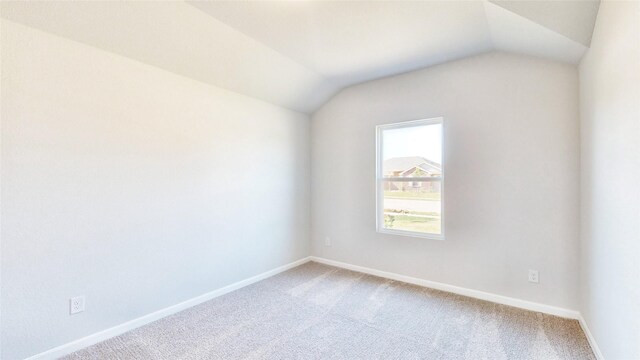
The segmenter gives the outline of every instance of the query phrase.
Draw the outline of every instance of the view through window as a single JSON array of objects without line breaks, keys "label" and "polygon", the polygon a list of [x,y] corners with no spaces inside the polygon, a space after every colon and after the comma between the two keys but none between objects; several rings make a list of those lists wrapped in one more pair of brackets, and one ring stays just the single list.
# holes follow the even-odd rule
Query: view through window
[{"label": "view through window", "polygon": [[378,194],[377,199],[378,231],[439,239],[443,239],[442,213],[443,189],[442,144],[443,123],[441,118],[437,118],[377,126],[377,178]]}]

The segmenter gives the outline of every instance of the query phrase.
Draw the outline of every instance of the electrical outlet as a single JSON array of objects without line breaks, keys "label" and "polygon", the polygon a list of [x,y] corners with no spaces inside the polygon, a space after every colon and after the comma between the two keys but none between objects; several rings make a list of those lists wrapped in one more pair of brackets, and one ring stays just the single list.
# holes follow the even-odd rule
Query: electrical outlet
[{"label": "electrical outlet", "polygon": [[76,314],[84,311],[85,309],[85,297],[83,296],[77,296],[79,297],[74,297],[70,299],[70,314]]},{"label": "electrical outlet", "polygon": [[530,269],[528,273],[528,281],[534,283],[539,283],[539,272],[536,270],[532,270]]},{"label": "electrical outlet", "polygon": [[325,246],[331,246],[331,238],[329,237],[325,237]]}]

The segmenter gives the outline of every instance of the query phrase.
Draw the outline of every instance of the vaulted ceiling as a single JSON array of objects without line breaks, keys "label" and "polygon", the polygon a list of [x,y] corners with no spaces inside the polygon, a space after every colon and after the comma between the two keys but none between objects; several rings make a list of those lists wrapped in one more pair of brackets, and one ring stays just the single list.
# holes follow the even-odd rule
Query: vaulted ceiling
[{"label": "vaulted ceiling", "polygon": [[377,1],[345,2],[331,1],[271,1],[107,2],[79,2],[51,1],[45,2],[3,1],[0,10],[3,18],[125,56],[188,77],[300,112],[312,113],[340,89],[354,84],[495,50],[526,54],[574,64],[579,61],[589,45],[599,4],[597,0],[567,1],[521,1],[478,0],[466,1],[381,2]]}]

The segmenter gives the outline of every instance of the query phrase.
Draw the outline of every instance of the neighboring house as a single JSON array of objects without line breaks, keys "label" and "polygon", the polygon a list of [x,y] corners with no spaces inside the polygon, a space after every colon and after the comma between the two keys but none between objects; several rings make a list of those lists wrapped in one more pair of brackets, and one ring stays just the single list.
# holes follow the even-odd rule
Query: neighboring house
[{"label": "neighboring house", "polygon": [[[422,157],[397,157],[385,160],[383,164],[383,175],[386,177],[432,177],[440,180],[442,173],[442,168],[441,164],[435,162]],[[387,182],[385,185],[385,191],[415,191],[436,192],[440,191],[440,181],[413,181],[409,182]]]}]

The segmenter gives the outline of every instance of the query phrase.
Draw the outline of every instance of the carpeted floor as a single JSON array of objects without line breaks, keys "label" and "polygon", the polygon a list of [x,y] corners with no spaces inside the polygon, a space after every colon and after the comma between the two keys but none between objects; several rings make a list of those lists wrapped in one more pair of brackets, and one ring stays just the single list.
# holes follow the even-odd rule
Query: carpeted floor
[{"label": "carpeted floor", "polygon": [[577,321],[541,314],[393,281],[314,263],[308,263],[291,270],[72,354],[65,359],[542,359],[596,359]]}]

